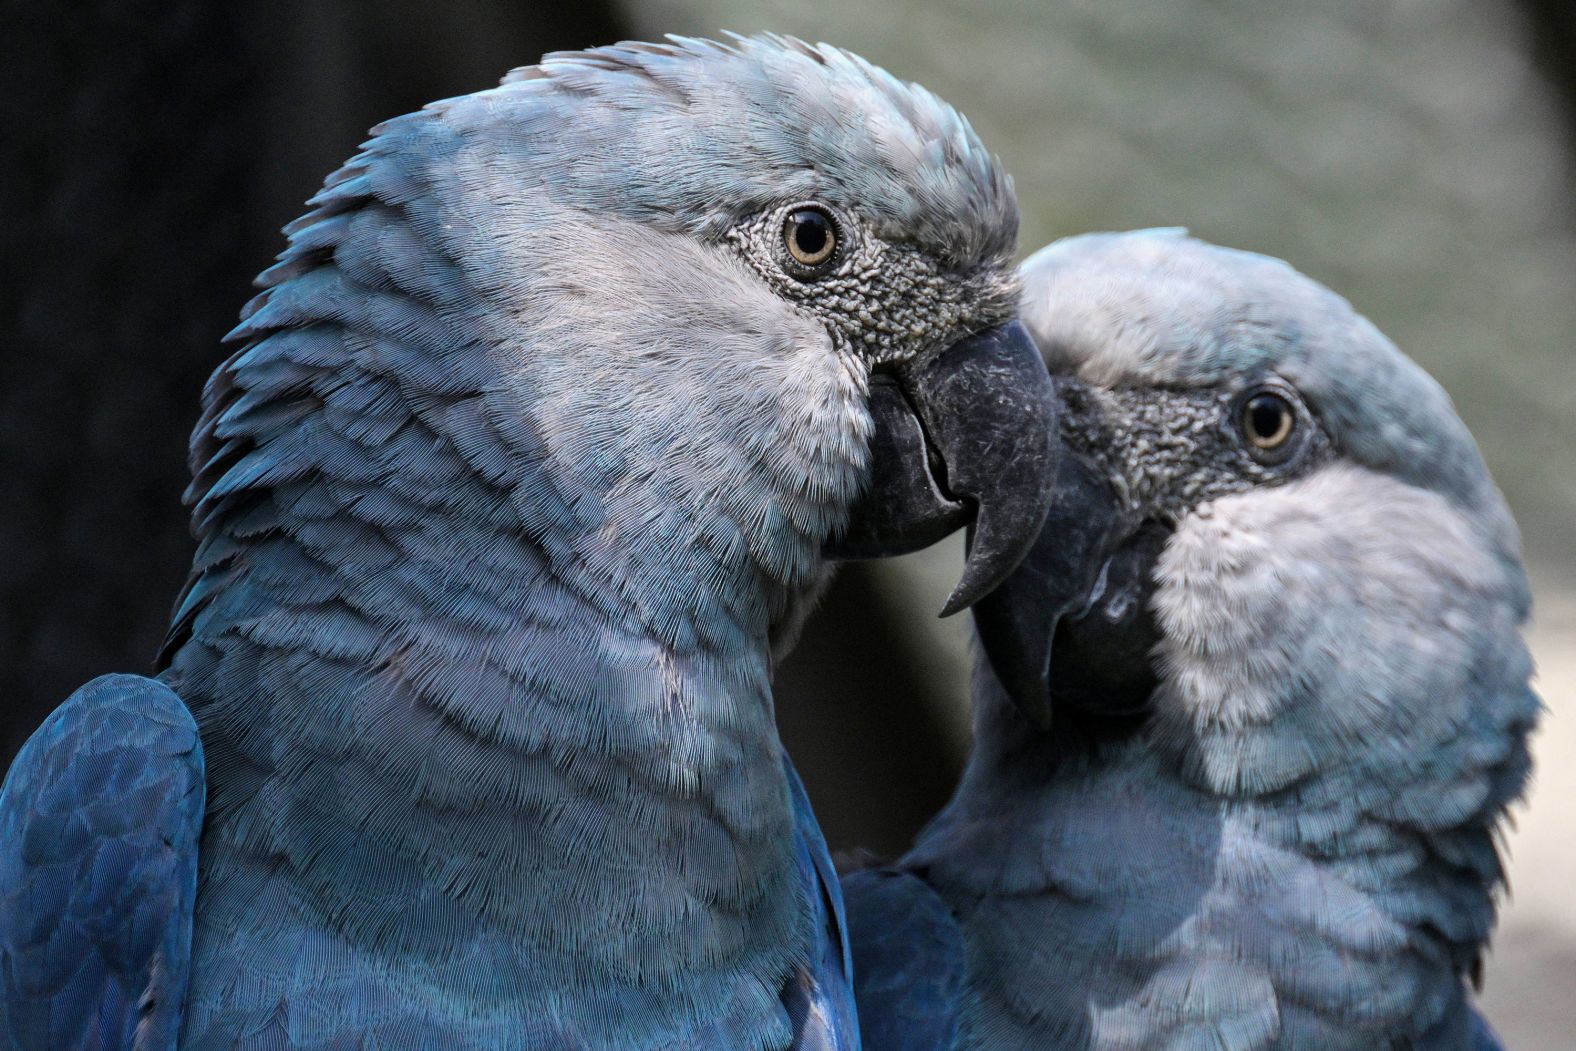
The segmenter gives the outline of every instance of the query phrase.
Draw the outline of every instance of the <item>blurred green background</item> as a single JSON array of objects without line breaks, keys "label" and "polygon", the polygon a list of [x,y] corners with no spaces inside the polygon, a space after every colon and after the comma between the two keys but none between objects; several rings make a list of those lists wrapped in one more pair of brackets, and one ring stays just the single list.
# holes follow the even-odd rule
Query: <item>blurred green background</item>
[{"label": "blurred green background", "polygon": [[[191,555],[181,507],[185,446],[202,384],[255,274],[282,244],[277,231],[375,122],[442,96],[478,90],[545,51],[662,34],[779,31],[850,48],[958,104],[1014,174],[1024,213],[1022,252],[1084,230],[1181,225],[1212,241],[1278,255],[1342,293],[1446,384],[1522,522],[1539,604],[1532,636],[1549,716],[1540,737],[1538,782],[1510,840],[1514,894],[1488,966],[1485,1005],[1513,1051],[1571,1048],[1576,1030],[1576,824],[1567,802],[1576,796],[1576,271],[1576,154],[1576,5],[1567,0],[906,0],[860,5],[832,0],[661,0],[528,6],[515,0],[235,0],[82,0],[67,12],[42,0],[12,0],[0,9],[0,196],[12,206],[0,234],[0,461],[8,512],[0,517],[0,673],[5,759],[53,705],[88,677],[110,670],[145,671]],[[834,847],[897,852],[949,792],[967,744],[967,618],[935,619],[961,560],[957,541],[921,556],[845,571],[778,678],[780,720]]]}]

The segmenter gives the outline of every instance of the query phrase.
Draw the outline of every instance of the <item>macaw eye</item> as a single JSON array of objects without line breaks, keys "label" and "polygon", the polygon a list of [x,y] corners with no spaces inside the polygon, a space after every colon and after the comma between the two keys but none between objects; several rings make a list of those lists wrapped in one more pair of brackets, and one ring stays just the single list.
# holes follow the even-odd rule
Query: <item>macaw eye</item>
[{"label": "macaw eye", "polygon": [[783,240],[790,258],[799,266],[818,272],[828,269],[838,247],[838,231],[836,222],[827,210],[817,205],[808,205],[792,209],[785,218],[783,228]]},{"label": "macaw eye", "polygon": [[1292,436],[1296,422],[1296,412],[1286,398],[1274,392],[1262,391],[1247,398],[1242,404],[1239,421],[1240,430],[1253,449],[1261,453],[1272,454],[1283,448]]}]

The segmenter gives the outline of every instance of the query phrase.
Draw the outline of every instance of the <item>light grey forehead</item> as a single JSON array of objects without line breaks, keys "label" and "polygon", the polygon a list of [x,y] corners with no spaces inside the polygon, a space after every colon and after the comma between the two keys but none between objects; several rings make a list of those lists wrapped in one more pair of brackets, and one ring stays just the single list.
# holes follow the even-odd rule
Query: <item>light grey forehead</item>
[{"label": "light grey forehead", "polygon": [[1053,243],[1023,263],[1023,315],[1051,366],[1107,386],[1199,386],[1239,384],[1270,371],[1296,387],[1322,422],[1342,454],[1359,463],[1443,493],[1471,506],[1499,502],[1474,442],[1442,388],[1341,297],[1277,259],[1209,244],[1176,229],[1083,235]]},{"label": "light grey forehead", "polygon": [[427,111],[473,141],[489,140],[505,165],[528,155],[553,192],[583,206],[603,208],[653,222],[693,222],[697,233],[714,234],[744,215],[796,199],[820,199],[860,214],[885,237],[916,244],[960,266],[1004,261],[1016,245],[1017,209],[1010,181],[961,115],[921,86],[905,83],[848,51],[773,36],[719,42],[674,38],[663,44],[627,43],[593,50],[550,54],[540,64],[514,71],[498,89],[437,104]]}]

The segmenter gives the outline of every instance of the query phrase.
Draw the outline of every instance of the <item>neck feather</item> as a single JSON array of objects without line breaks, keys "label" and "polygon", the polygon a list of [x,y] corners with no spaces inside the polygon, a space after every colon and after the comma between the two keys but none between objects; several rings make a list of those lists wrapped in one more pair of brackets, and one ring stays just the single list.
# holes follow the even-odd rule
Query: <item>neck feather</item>
[{"label": "neck feather", "polygon": [[[725,492],[707,471],[662,471],[685,460],[684,448],[653,449],[645,465],[562,471],[564,451],[509,421],[495,389],[430,390],[416,397],[367,355],[354,366],[321,353],[345,334],[317,326],[274,333],[241,353],[216,379],[197,446],[202,465],[195,488],[200,550],[170,637],[167,676],[196,714],[209,756],[210,806],[203,856],[203,894],[221,897],[249,865],[288,872],[297,908],[371,954],[449,958],[478,936],[509,945],[523,984],[551,996],[605,996],[610,976],[704,1004],[720,987],[774,991],[807,949],[806,904],[792,855],[793,821],[771,706],[769,637],[821,577],[820,541],[845,512],[859,466],[842,441],[828,442],[829,465],[801,448],[742,455]],[[858,417],[837,400],[820,408],[857,431]],[[233,925],[303,921],[245,912]]]},{"label": "neck feather", "polygon": [[[978,682],[976,750],[959,791],[903,862],[929,879],[960,914],[975,974],[992,976],[977,986],[970,1023],[974,1033],[1016,1031],[1045,1046],[1116,1047],[1139,1031],[1152,1044],[1181,1021],[1156,1005],[1174,1005],[1191,988],[1215,1024],[1271,1025],[1265,1032],[1329,1047],[1374,1047],[1432,1032],[1465,1031],[1464,988],[1492,926],[1499,865],[1490,835],[1498,804],[1445,818],[1454,802],[1434,791],[1430,823],[1407,811],[1417,802],[1386,787],[1376,795],[1337,773],[1279,792],[1249,798],[1213,793],[1185,775],[1174,754],[1176,742],[1157,739],[1153,729],[1124,741],[1074,743],[1035,733],[1018,719],[993,681]],[[1054,967],[1043,954],[1046,943],[1057,946]],[[1515,781],[1514,762],[1497,775]]]}]

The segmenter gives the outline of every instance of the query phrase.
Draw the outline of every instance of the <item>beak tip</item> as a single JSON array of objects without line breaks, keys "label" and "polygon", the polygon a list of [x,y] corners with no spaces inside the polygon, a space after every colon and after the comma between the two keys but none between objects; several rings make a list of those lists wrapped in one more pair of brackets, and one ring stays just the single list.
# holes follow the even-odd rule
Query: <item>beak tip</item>
[{"label": "beak tip", "polygon": [[955,590],[948,598],[938,615],[938,619],[947,619],[968,608],[973,603],[967,600]]},{"label": "beak tip", "polygon": [[1021,555],[1008,559],[997,557],[981,557],[979,547],[971,544],[971,550],[962,575],[950,594],[940,614],[942,618],[950,617],[971,607],[994,591],[1009,575],[1021,559]]}]

